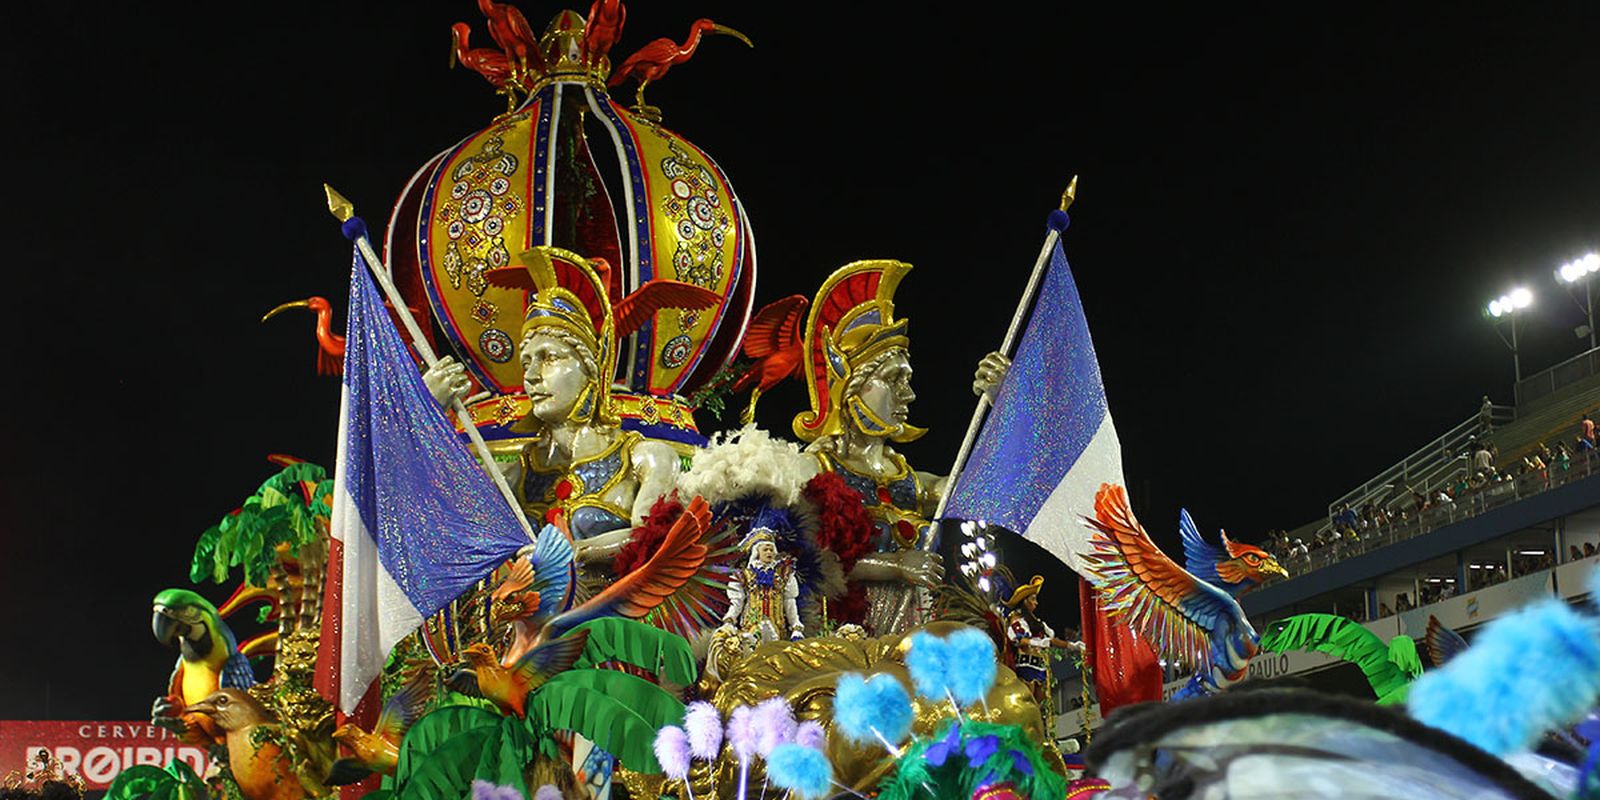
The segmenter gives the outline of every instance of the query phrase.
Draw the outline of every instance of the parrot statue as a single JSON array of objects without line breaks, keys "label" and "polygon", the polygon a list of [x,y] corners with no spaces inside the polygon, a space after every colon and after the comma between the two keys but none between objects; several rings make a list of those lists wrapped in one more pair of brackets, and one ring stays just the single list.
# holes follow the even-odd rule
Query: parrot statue
[{"label": "parrot statue", "polygon": [[1258,636],[1235,599],[1228,593],[1179,567],[1154,544],[1131,510],[1124,487],[1103,483],[1095,497],[1095,517],[1084,517],[1091,534],[1092,551],[1083,557],[1085,578],[1096,588],[1106,612],[1125,620],[1165,658],[1181,662],[1196,669],[1193,679],[1173,696],[1174,700],[1214,693],[1243,678],[1250,660],[1259,652]]},{"label": "parrot statue", "polygon": [[369,732],[352,723],[341,724],[332,734],[333,739],[351,751],[353,756],[339,759],[335,761],[325,782],[330,786],[354,783],[372,774],[392,774],[398,763],[400,752],[400,744],[406,732],[423,711],[428,697],[421,684],[411,684],[399,690],[386,701],[379,715],[373,730]]},{"label": "parrot statue", "polygon": [[[247,656],[241,652],[236,638],[217,609],[207,599],[192,591],[174,588],[162,591],[153,600],[152,632],[162,644],[178,647],[180,654],[172,675],[167,695],[157,699],[152,710],[152,722],[170,730],[192,743],[217,740],[217,731],[203,719],[196,720],[189,717],[189,707],[223,688],[244,689],[257,683]],[[197,722],[199,730],[191,728]]]},{"label": "parrot statue", "polygon": [[461,650],[467,666],[456,671],[446,682],[449,687],[460,693],[490,699],[504,714],[514,714],[519,718],[526,718],[526,701],[530,692],[534,691],[555,675],[571,667],[582,653],[588,637],[588,630],[582,630],[541,644],[531,649],[510,667],[502,666],[500,658],[489,645],[482,643],[471,644]]},{"label": "parrot statue", "polygon": [[1180,509],[1179,527],[1185,556],[1185,568],[1192,575],[1222,589],[1236,598],[1258,587],[1273,575],[1288,577],[1288,573],[1271,554],[1255,546],[1230,540],[1224,530],[1220,534],[1222,547],[1218,547],[1205,540],[1186,509]]},{"label": "parrot statue", "polygon": [[304,800],[309,794],[297,776],[288,753],[283,751],[284,734],[274,715],[246,691],[234,688],[224,688],[187,707],[189,712],[208,717],[214,727],[223,733],[228,756],[228,767],[246,800]]}]

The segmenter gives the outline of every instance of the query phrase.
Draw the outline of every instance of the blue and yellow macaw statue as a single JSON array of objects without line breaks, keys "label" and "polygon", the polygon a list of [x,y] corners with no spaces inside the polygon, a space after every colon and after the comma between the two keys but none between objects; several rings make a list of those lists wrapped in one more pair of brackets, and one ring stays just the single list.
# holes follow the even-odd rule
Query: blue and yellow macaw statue
[{"label": "blue and yellow macaw statue", "polygon": [[1095,496],[1095,516],[1084,518],[1091,530],[1092,553],[1085,557],[1085,577],[1098,590],[1103,608],[1114,617],[1122,617],[1165,658],[1196,668],[1194,678],[1174,695],[1175,700],[1216,692],[1243,678],[1250,660],[1259,651],[1258,636],[1232,595],[1179,567],[1157,547],[1133,515],[1124,487],[1104,483]]},{"label": "blue and yellow macaw statue", "polygon": [[163,644],[178,647],[180,654],[172,675],[167,695],[157,699],[152,710],[152,721],[175,732],[187,742],[210,743],[220,740],[220,734],[204,715],[188,715],[185,709],[224,688],[246,689],[257,683],[247,655],[242,652],[236,638],[215,606],[195,592],[182,589],[167,589],[158,594],[153,601],[152,633]]}]

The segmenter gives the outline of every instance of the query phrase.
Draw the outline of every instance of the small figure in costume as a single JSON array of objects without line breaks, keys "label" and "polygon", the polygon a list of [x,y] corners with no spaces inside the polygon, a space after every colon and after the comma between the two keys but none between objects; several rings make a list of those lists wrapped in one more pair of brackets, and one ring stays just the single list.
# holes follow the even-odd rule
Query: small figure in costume
[{"label": "small figure in costume", "polygon": [[748,536],[740,549],[749,554],[747,564],[731,573],[728,591],[729,608],[723,619],[723,630],[734,630],[759,642],[770,642],[784,638],[796,640],[804,638],[804,628],[798,609],[799,586],[792,558],[779,554],[774,533],[770,528],[757,527]]},{"label": "small figure in costume", "polygon": [[1043,577],[1035,575],[1031,581],[1018,587],[1004,603],[1008,611],[1006,619],[1006,637],[1012,655],[1013,671],[1030,689],[1036,701],[1044,704],[1047,696],[1050,653],[1051,648],[1082,650],[1083,644],[1058,638],[1052,628],[1037,617],[1038,596],[1043,584]]},{"label": "small figure in costume", "polygon": [[[511,429],[534,437],[521,449],[517,462],[506,469],[508,479],[533,522],[562,522],[575,540],[579,563],[609,562],[657,498],[674,488],[681,459],[671,446],[619,428],[610,389],[616,369],[618,339],[660,307],[701,307],[707,300],[704,289],[672,281],[652,281],[614,306],[607,292],[606,265],[560,249],[539,247],[521,255],[522,265],[488,271],[491,284],[529,290],[518,353],[532,410]],[[467,390],[467,382],[459,363],[445,358],[423,376],[431,391],[443,404]]]}]

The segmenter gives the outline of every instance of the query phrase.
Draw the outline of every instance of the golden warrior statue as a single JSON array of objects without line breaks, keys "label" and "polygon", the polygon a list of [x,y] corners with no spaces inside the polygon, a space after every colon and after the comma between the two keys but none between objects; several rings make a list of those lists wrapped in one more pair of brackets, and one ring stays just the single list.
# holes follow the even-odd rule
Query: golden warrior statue
[{"label": "golden warrior statue", "polygon": [[[603,272],[605,265],[560,249],[540,247],[522,254],[523,265],[492,270],[488,279],[498,285],[529,290],[517,353],[531,410],[511,430],[530,436],[514,464],[505,465],[508,479],[532,521],[565,524],[575,542],[580,563],[608,562],[657,498],[674,488],[681,459],[671,445],[622,429],[612,405],[611,376],[615,373],[619,332]],[[642,308],[705,304],[688,285],[670,281],[652,281],[625,300],[636,318]],[[467,383],[460,364],[446,358],[423,376],[436,397],[447,402],[449,392],[464,392]]]}]

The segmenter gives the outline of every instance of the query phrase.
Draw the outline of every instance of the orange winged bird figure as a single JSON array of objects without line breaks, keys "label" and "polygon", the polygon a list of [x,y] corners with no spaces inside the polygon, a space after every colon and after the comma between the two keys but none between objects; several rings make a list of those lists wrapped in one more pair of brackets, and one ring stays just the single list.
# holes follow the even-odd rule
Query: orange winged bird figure
[{"label": "orange winged bird figure", "polygon": [[1123,619],[1161,654],[1196,669],[1194,677],[1172,697],[1176,700],[1213,693],[1243,678],[1250,660],[1259,650],[1258,637],[1234,597],[1178,566],[1156,546],[1131,511],[1125,487],[1103,483],[1095,495],[1095,515],[1084,519],[1091,531],[1092,552],[1084,556],[1085,577],[1098,591],[1102,606],[1114,618]]},{"label": "orange winged bird figure", "polygon": [[1186,509],[1180,509],[1179,527],[1185,555],[1185,566],[1189,573],[1224,590],[1236,598],[1260,586],[1272,576],[1287,577],[1288,573],[1271,554],[1258,547],[1229,539],[1225,531],[1220,533],[1222,547],[1218,547],[1205,540]]}]

